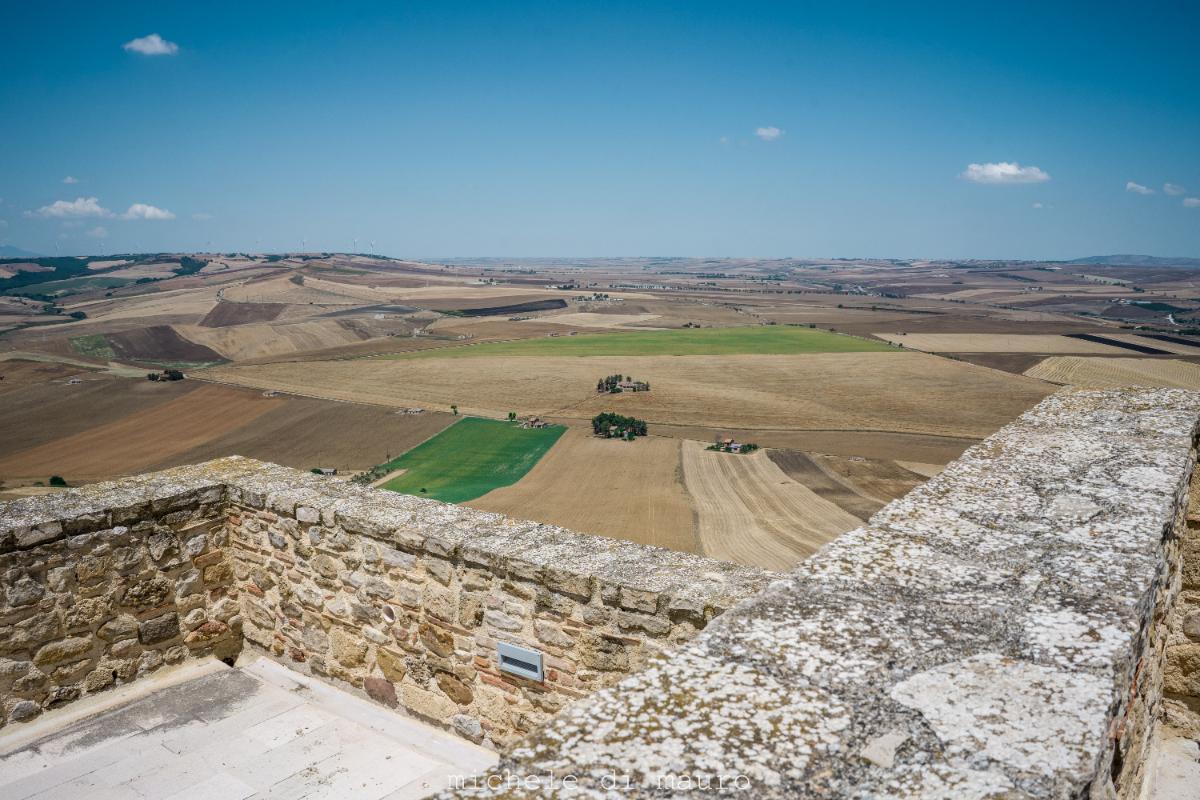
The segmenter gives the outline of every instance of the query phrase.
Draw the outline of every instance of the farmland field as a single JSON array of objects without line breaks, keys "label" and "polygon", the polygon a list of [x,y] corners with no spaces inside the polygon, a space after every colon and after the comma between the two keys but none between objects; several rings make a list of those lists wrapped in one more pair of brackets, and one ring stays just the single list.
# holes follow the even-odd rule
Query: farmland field
[{"label": "farmland field", "polygon": [[876,352],[896,350],[885,343],[836,334],[824,330],[784,326],[758,326],[753,327],[662,330],[552,337],[471,345],[432,352],[410,353],[395,356],[395,358],[537,356],[606,356],[775,354]]},{"label": "farmland field", "polygon": [[499,487],[511,485],[522,478],[554,444],[566,429],[559,426],[537,429],[523,429],[513,423],[467,417],[387,464],[383,471],[406,470],[403,474],[384,484],[381,488],[459,504],[477,498]]},{"label": "farmland field", "polygon": [[57,438],[27,450],[5,453],[0,459],[0,475],[27,477],[59,474],[75,479],[95,479],[122,472],[137,471],[192,448],[207,440],[247,424],[284,402],[218,386],[206,385],[172,399],[103,424],[93,426],[73,435]]},{"label": "farmland field", "polygon": [[1125,386],[1149,386],[1182,388],[1200,390],[1200,365],[1173,359],[1099,358],[1057,356],[1048,358],[1026,371],[1026,374],[1046,381],[1086,388],[1113,388]]},{"label": "farmland field", "polygon": [[1095,342],[1055,335],[976,333],[913,333],[909,334],[877,333],[877,337],[904,347],[928,352],[977,353],[1116,354],[1123,352],[1122,348]]},{"label": "farmland field", "polygon": [[652,436],[631,443],[597,438],[582,429],[570,429],[523,479],[513,485],[491,491],[467,504],[476,508],[556,524],[568,528],[688,552],[699,552],[693,529],[693,513],[679,476],[680,441]]},{"label": "farmland field", "polygon": [[698,531],[703,553],[709,557],[777,570],[789,569],[835,537],[860,525],[860,519],[789,477],[762,450],[745,456],[707,451],[701,442],[684,441],[682,462],[685,485],[695,505],[698,517]]},{"label": "farmland field", "polygon": [[[707,429],[691,438],[708,439],[714,430],[819,430],[888,431],[974,438],[987,436],[1048,394],[1054,388],[1043,382],[920,353],[889,350],[882,352],[770,355],[534,357],[509,355],[450,362],[437,358],[374,359],[218,367],[198,374],[222,382],[333,399],[444,410],[455,403],[467,414],[497,417],[511,409],[568,420],[586,420],[605,409],[635,416],[650,422]],[[652,382],[652,391],[614,395],[595,393],[598,378],[619,372]],[[490,345],[422,351],[438,354],[453,349],[483,353]],[[614,339],[643,334],[613,334],[600,337]],[[767,447],[772,442],[747,436]],[[922,455],[912,460],[936,460]]]}]

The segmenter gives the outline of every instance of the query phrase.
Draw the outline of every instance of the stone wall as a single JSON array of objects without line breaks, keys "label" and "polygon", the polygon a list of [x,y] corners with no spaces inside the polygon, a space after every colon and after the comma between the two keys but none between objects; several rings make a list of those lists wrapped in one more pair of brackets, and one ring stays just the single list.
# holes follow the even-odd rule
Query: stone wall
[{"label": "stone wall", "polygon": [[[0,505],[0,586],[7,591],[0,612],[0,697],[7,718],[17,721],[193,655],[235,656],[245,640],[293,667],[326,678],[492,746],[503,746],[543,722],[565,704],[631,674],[693,636],[719,613],[763,589],[774,575],[764,571],[376,490],[239,457]],[[545,681],[539,683],[500,671],[495,661],[498,640],[528,646],[544,653]]]},{"label": "stone wall", "polygon": [[1167,607],[1169,611],[1160,622],[1159,636],[1166,645],[1166,660],[1163,684],[1166,723],[1181,734],[1200,739],[1200,474],[1194,477],[1185,519],[1179,524],[1177,537],[1169,544],[1179,552],[1172,578],[1172,591],[1176,599]]},{"label": "stone wall", "polygon": [[686,645],[618,684],[573,704],[509,751],[496,773],[457,788],[455,797],[539,797],[972,798],[1137,798],[1147,745],[1172,692],[1191,691],[1197,675],[1187,613],[1172,612],[1176,599],[1195,592],[1194,533],[1185,525],[1200,395],[1178,390],[1115,390],[1054,395],[857,529],[827,545],[767,590],[726,612]]},{"label": "stone wall", "polygon": [[[238,582],[244,596],[245,638],[300,669],[362,689],[375,700],[453,729],[473,741],[501,748],[540,725],[569,702],[620,680],[694,635],[733,603],[764,588],[771,574],[758,570],[436,503],[369,490],[331,490],[326,480],[318,492],[284,497],[271,495],[269,482],[261,490],[235,490],[229,517]],[[496,647],[501,640],[543,652],[546,679],[540,683],[499,670]],[[362,492],[375,506],[348,505],[346,491]]]},{"label": "stone wall", "polygon": [[[240,606],[233,582],[233,566],[224,547],[227,538],[218,512],[224,490],[214,488],[159,498],[157,502],[124,509],[104,509],[60,519],[26,515],[24,523],[0,528],[0,725],[29,720],[44,712],[190,657],[209,655],[231,659],[241,649]],[[24,506],[52,505],[33,501]]]}]

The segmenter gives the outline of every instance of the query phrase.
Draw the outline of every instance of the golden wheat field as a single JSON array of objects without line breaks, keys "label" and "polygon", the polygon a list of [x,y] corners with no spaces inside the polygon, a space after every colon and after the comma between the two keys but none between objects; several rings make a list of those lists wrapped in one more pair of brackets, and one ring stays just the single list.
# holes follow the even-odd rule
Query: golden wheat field
[{"label": "golden wheat field", "polygon": [[519,518],[530,518],[584,532],[599,534],[687,552],[700,553],[694,530],[692,509],[680,479],[680,440],[650,437],[632,443],[597,438],[580,429],[569,429],[530,472],[516,484],[491,491],[466,505]]},{"label": "golden wheat field", "polygon": [[[455,359],[452,364],[436,358],[388,360],[327,361],[216,367],[196,375],[221,382],[332,399],[446,410],[454,403],[464,413],[496,417],[512,411],[585,421],[604,409],[637,416],[650,422],[717,429],[893,431],[979,438],[990,434],[1051,392],[1053,387],[1040,381],[915,352],[782,355],[582,357],[520,356]],[[652,382],[652,392],[611,395],[595,393],[597,379],[616,372]]]},{"label": "golden wheat field", "polygon": [[1200,365],[1172,359],[1103,358],[1067,357],[1055,356],[1045,359],[1026,371],[1026,375],[1050,382],[1084,388],[1114,388],[1128,386],[1171,387],[1200,390]]}]

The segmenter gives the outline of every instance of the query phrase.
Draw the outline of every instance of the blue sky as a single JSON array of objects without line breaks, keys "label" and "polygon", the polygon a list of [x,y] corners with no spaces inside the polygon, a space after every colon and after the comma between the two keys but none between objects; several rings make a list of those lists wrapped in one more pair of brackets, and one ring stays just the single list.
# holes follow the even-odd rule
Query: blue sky
[{"label": "blue sky", "polygon": [[170,250],[352,249],[402,256],[694,255],[1061,258],[1110,252],[1200,256],[1200,5],[1193,3],[893,3],[619,2],[463,3],[6,3],[0,34],[0,242],[51,254]]}]

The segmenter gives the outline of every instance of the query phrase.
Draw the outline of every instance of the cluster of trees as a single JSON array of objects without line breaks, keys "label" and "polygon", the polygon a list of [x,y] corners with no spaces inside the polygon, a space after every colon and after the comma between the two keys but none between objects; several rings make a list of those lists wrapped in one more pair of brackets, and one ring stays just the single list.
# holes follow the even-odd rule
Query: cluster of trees
[{"label": "cluster of trees", "polygon": [[608,412],[603,412],[592,419],[593,433],[608,438],[618,438],[630,440],[637,436],[647,436],[647,423],[643,420]]},{"label": "cluster of trees", "polygon": [[182,380],[186,377],[182,371],[175,369],[166,369],[161,373],[147,373],[147,379],[151,381],[173,381]]},{"label": "cluster of trees", "polygon": [[623,376],[618,374],[604,377],[598,381],[596,391],[599,393],[621,393],[623,390],[619,384],[623,381],[627,383],[636,383],[636,385],[629,390],[634,392],[651,390],[649,382],[640,381],[634,382],[630,376]]}]

